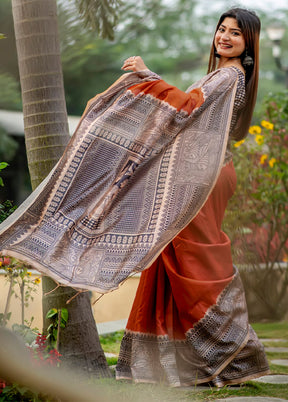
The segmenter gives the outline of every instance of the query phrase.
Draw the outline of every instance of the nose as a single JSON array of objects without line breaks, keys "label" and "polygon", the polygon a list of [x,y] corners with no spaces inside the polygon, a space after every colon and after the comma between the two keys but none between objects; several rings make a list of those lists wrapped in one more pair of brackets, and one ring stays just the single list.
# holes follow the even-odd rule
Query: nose
[{"label": "nose", "polygon": [[223,32],[222,39],[223,40],[225,41],[226,39],[226,41],[230,39],[230,36],[228,32],[225,32],[224,34]]}]

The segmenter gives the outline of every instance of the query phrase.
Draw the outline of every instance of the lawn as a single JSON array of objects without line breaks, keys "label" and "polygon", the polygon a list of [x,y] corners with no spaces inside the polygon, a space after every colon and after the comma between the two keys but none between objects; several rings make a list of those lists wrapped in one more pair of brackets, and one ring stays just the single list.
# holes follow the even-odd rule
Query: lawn
[{"label": "lawn", "polygon": [[[120,401],[186,401],[190,400],[197,401],[211,401],[222,398],[226,398],[234,396],[261,396],[282,398],[288,400],[288,384],[267,384],[254,382],[250,381],[238,387],[232,386],[226,386],[220,389],[206,387],[170,388],[162,384],[157,385],[149,384],[132,384],[129,382],[118,382],[114,379],[105,379],[103,380],[98,380],[102,385],[107,384],[107,396],[114,399],[113,395],[117,394],[117,402]],[[272,347],[288,347],[288,322],[279,322],[275,323],[256,323],[252,325],[257,334],[265,346]],[[100,336],[100,342],[105,353],[113,353],[117,356],[107,358],[108,364],[112,366],[116,364],[123,332],[123,330],[109,335]],[[273,359],[288,358],[288,353],[279,353],[275,351],[266,353],[269,361],[272,374],[288,374],[288,367],[275,365],[270,363]],[[271,341],[273,340],[282,340],[280,341]]]},{"label": "lawn", "polygon": [[255,330],[259,338],[264,339],[282,339],[287,341],[288,343],[288,322],[282,322],[272,323],[266,322],[268,323],[256,323],[252,324],[253,329]]}]

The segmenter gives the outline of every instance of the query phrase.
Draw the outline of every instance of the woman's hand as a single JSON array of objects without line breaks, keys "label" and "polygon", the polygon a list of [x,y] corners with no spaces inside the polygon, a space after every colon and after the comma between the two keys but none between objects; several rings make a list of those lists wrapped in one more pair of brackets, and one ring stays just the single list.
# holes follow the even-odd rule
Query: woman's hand
[{"label": "woman's hand", "polygon": [[131,70],[134,72],[146,70],[148,70],[148,67],[144,64],[143,59],[139,56],[132,56],[125,60],[123,65],[121,69],[125,71],[127,71]]}]

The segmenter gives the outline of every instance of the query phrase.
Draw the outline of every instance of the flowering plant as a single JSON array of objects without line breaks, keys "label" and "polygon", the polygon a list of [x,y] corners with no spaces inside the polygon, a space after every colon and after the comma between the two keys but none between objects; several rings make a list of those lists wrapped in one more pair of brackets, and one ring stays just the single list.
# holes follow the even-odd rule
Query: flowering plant
[{"label": "flowering plant", "polygon": [[48,366],[59,367],[61,360],[60,361],[61,354],[55,348],[51,347],[48,341],[46,336],[38,332],[35,342],[29,348],[33,359],[33,363],[38,366],[42,365]]},{"label": "flowering plant", "polygon": [[[39,277],[32,279],[31,275],[31,267],[27,264],[21,262],[15,258],[7,257],[0,257],[0,268],[5,271],[5,276],[9,284],[9,286],[4,313],[0,313],[0,324],[6,326],[7,322],[10,318],[12,312],[9,312],[11,298],[13,294],[16,298],[20,298],[21,304],[21,311],[22,315],[21,320],[23,326],[25,321],[24,317],[25,307],[28,307],[29,301],[33,301],[33,295],[37,290],[37,286],[41,281]],[[17,285],[19,288],[19,293],[14,289]]]},{"label": "flowering plant", "polygon": [[[284,296],[288,288],[288,271],[287,267],[288,247],[288,93],[284,92],[268,97],[265,103],[265,116],[261,123],[250,127],[248,137],[244,140],[237,142],[232,146],[235,152],[233,157],[237,178],[237,191],[230,204],[226,217],[226,227],[235,250],[234,257],[234,262],[259,269],[259,280],[255,285],[255,290],[264,302],[269,304],[269,309],[273,312],[274,318],[278,317],[286,311]],[[275,292],[272,283],[275,278],[275,268],[281,271],[281,283],[275,283]],[[267,290],[263,283],[264,279],[271,285],[267,296]]]},{"label": "flowering plant", "polygon": [[[41,366],[59,367],[61,361],[60,358],[61,356],[58,351],[50,346],[45,335],[38,333],[36,338],[31,345],[27,345],[30,351],[31,355],[32,363],[38,367]],[[0,401],[30,401],[41,402],[48,401],[51,399],[47,395],[43,395],[32,391],[23,386],[21,386],[15,383],[11,384],[5,381],[0,379]]]}]

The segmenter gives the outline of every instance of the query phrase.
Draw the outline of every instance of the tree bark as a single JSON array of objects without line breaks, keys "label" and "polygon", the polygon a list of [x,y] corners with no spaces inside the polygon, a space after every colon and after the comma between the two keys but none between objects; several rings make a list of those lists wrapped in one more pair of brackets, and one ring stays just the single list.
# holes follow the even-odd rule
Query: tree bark
[{"label": "tree bark", "polygon": [[12,6],[21,86],[23,106],[25,138],[32,188],[35,189],[51,170],[62,154],[69,139],[69,133],[61,64],[57,19],[56,0],[12,0]]},{"label": "tree bark", "polygon": [[[59,341],[59,350],[62,355],[62,363],[69,368],[76,368],[99,377],[110,377],[111,373],[108,367],[107,371],[107,362],[101,346],[91,307],[90,292],[84,292],[79,294],[73,298],[77,293],[77,291],[68,287],[61,287],[54,291],[55,283],[50,277],[44,283],[43,289],[44,293],[43,300],[46,306],[47,311],[52,308],[60,309],[61,308],[68,308],[68,321],[65,329],[60,328]],[[45,296],[45,293],[52,291],[49,295]],[[70,303],[66,304],[70,299]]]},{"label": "tree bark", "polygon": [[[24,126],[27,155],[32,187],[34,190],[47,175],[61,156],[69,139],[69,134],[60,53],[56,0],[12,0],[12,7],[23,104]],[[70,304],[66,305],[67,300],[75,295],[75,290],[68,287],[60,287],[48,295],[43,297],[44,329],[48,327],[45,321],[46,312],[52,307],[59,308],[67,307],[69,316],[67,325],[60,335],[60,352],[63,356],[63,360],[71,366],[88,371],[93,374],[109,377],[111,373],[108,367],[99,339],[88,292],[78,295]],[[44,294],[57,286],[52,279],[43,277],[43,290]]]}]

